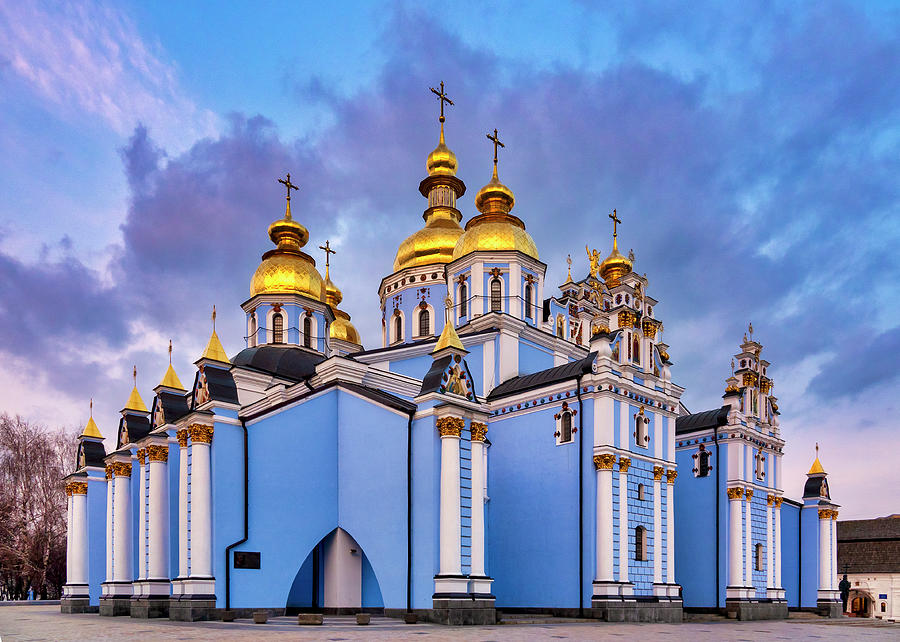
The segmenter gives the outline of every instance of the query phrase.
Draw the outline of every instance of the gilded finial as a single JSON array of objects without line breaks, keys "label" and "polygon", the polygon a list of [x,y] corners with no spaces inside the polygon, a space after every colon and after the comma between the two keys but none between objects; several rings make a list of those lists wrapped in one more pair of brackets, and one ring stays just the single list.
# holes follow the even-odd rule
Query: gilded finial
[{"label": "gilded finial", "polygon": [[750,322],[748,327],[750,339],[752,340],[753,338],[753,329],[752,322]]},{"label": "gilded finial", "polygon": [[213,332],[217,331],[216,330],[216,318],[217,316],[216,307],[214,303],[211,316]]},{"label": "gilded finial", "polygon": [[136,389],[136,365],[133,365],[133,378],[134,386]]},{"label": "gilded finial", "polygon": [[336,251],[330,247],[330,243],[327,239],[324,246],[319,246],[319,249],[323,250],[326,254],[326,278],[329,278],[330,262],[330,254],[336,254]]},{"label": "gilded finial", "polygon": [[820,474],[825,474],[825,471],[819,459],[819,445],[816,441],[815,447],[816,453],[816,457],[814,462],[807,475]]},{"label": "gilded finial", "polygon": [[614,225],[614,232],[613,236],[614,240],[614,247],[617,247],[617,225],[622,222],[617,216],[617,212],[615,208],[611,214],[607,216],[613,221]]},{"label": "gilded finial", "polygon": [[90,418],[92,418],[92,414],[93,402],[92,398],[90,398],[89,409],[90,407],[89,414]]},{"label": "gilded finial", "polygon": [[291,190],[299,190],[299,187],[291,182],[289,171],[286,175],[286,179],[278,179],[278,182],[285,185],[287,194],[286,195],[286,206],[285,219],[292,219],[290,204],[291,198]]},{"label": "gilded finial", "polygon": [[171,339],[170,339],[168,348],[169,364],[164,376],[159,385],[165,387],[181,390],[185,390],[172,365],[173,343]]},{"label": "gilded finial", "polygon": [[815,443],[816,459],[818,459],[819,451],[819,447],[818,442]]},{"label": "gilded finial", "polygon": [[486,134],[487,138],[492,141],[494,147],[493,168],[493,178],[498,180],[498,173],[497,169],[498,163],[498,148],[502,147],[505,148],[505,144],[500,141],[498,135],[498,131],[495,127],[493,136]]},{"label": "gilded finial", "polygon": [[[447,95],[444,90],[444,84],[442,80],[440,83],[440,91],[432,87],[429,89],[438,97],[440,105],[440,113],[439,122],[443,125],[445,118],[444,113],[444,103],[451,105],[455,104]],[[441,130],[441,135],[443,140],[443,127],[442,125]]]},{"label": "gilded finial", "polygon": [[168,348],[169,364],[170,366],[172,363],[172,357],[173,347],[172,340],[170,339]]},{"label": "gilded finial", "polygon": [[568,265],[568,271],[566,283],[574,282],[573,281],[571,274],[571,269],[572,261],[571,254],[568,254],[567,257],[566,261]]},{"label": "gilded finial", "polygon": [[93,418],[93,401],[91,397],[89,405],[90,411],[89,419],[85,427],[80,436],[81,437],[86,437],[90,438],[103,439],[103,438]]},{"label": "gilded finial", "polygon": [[217,314],[215,305],[213,305],[213,309],[211,317],[213,326],[210,338],[206,348],[200,359],[208,359],[224,363],[230,363],[230,362],[218,337],[216,330],[216,318]]}]

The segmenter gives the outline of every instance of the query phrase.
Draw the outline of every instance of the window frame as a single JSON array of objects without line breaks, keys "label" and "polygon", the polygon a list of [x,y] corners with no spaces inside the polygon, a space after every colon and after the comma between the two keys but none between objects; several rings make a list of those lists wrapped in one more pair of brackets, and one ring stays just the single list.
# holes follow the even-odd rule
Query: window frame
[{"label": "window frame", "polygon": [[285,331],[284,326],[284,315],[282,311],[277,311],[272,313],[272,345],[282,345],[286,343],[284,335]]},{"label": "window frame", "polygon": [[[489,281],[489,311],[492,312],[503,313],[503,281],[501,277],[497,276],[493,276]],[[496,293],[495,290],[495,284],[496,286]]]},{"label": "window frame", "polygon": [[634,561],[644,562],[649,561],[647,553],[647,529],[642,525],[637,525],[634,529],[634,538],[635,544],[634,557]]}]

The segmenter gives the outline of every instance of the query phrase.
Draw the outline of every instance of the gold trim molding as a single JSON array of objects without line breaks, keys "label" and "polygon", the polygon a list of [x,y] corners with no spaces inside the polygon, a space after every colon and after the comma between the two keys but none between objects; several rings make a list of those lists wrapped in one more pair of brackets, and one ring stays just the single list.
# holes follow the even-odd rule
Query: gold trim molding
[{"label": "gold trim molding", "polygon": [[113,467],[111,463],[105,466],[105,476],[107,480],[111,480],[113,476]]},{"label": "gold trim molding", "polygon": [[146,448],[139,448],[136,452],[136,456],[141,466],[145,466],[146,452]]},{"label": "gold trim molding", "polygon": [[115,462],[111,463],[113,475],[117,477],[130,477],[132,470],[132,466],[130,462]]},{"label": "gold trim molding", "polygon": [[774,502],[775,508],[781,509],[780,508],[782,504],[783,500],[783,498],[782,497],[775,497]]},{"label": "gold trim molding", "polygon": [[754,490],[747,488],[745,492],[745,498],[747,502],[751,502],[752,498],[754,494]]},{"label": "gold trim molding", "polygon": [[189,433],[188,429],[184,428],[176,431],[176,437],[180,447],[182,448],[186,448],[188,444]]}]

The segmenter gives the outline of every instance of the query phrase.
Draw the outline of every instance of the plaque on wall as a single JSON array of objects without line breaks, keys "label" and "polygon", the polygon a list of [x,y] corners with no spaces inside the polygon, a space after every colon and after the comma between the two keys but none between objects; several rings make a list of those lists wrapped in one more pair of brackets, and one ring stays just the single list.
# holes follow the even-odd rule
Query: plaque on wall
[{"label": "plaque on wall", "polygon": [[260,552],[240,551],[234,551],[234,568],[239,569],[260,569]]}]

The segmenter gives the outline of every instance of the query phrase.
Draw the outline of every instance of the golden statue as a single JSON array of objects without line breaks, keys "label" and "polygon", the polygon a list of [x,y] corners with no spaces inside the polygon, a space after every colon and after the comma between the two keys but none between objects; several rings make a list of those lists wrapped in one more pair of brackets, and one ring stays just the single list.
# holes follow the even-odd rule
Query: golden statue
[{"label": "golden statue", "polygon": [[595,278],[599,277],[598,276],[599,270],[599,266],[601,262],[601,257],[599,252],[596,248],[592,252],[586,244],[586,249],[589,261],[590,261],[590,275]]},{"label": "golden statue", "polygon": [[458,366],[451,369],[450,376],[447,386],[447,390],[452,393],[462,396],[466,396],[466,390],[460,375],[460,369]]}]

